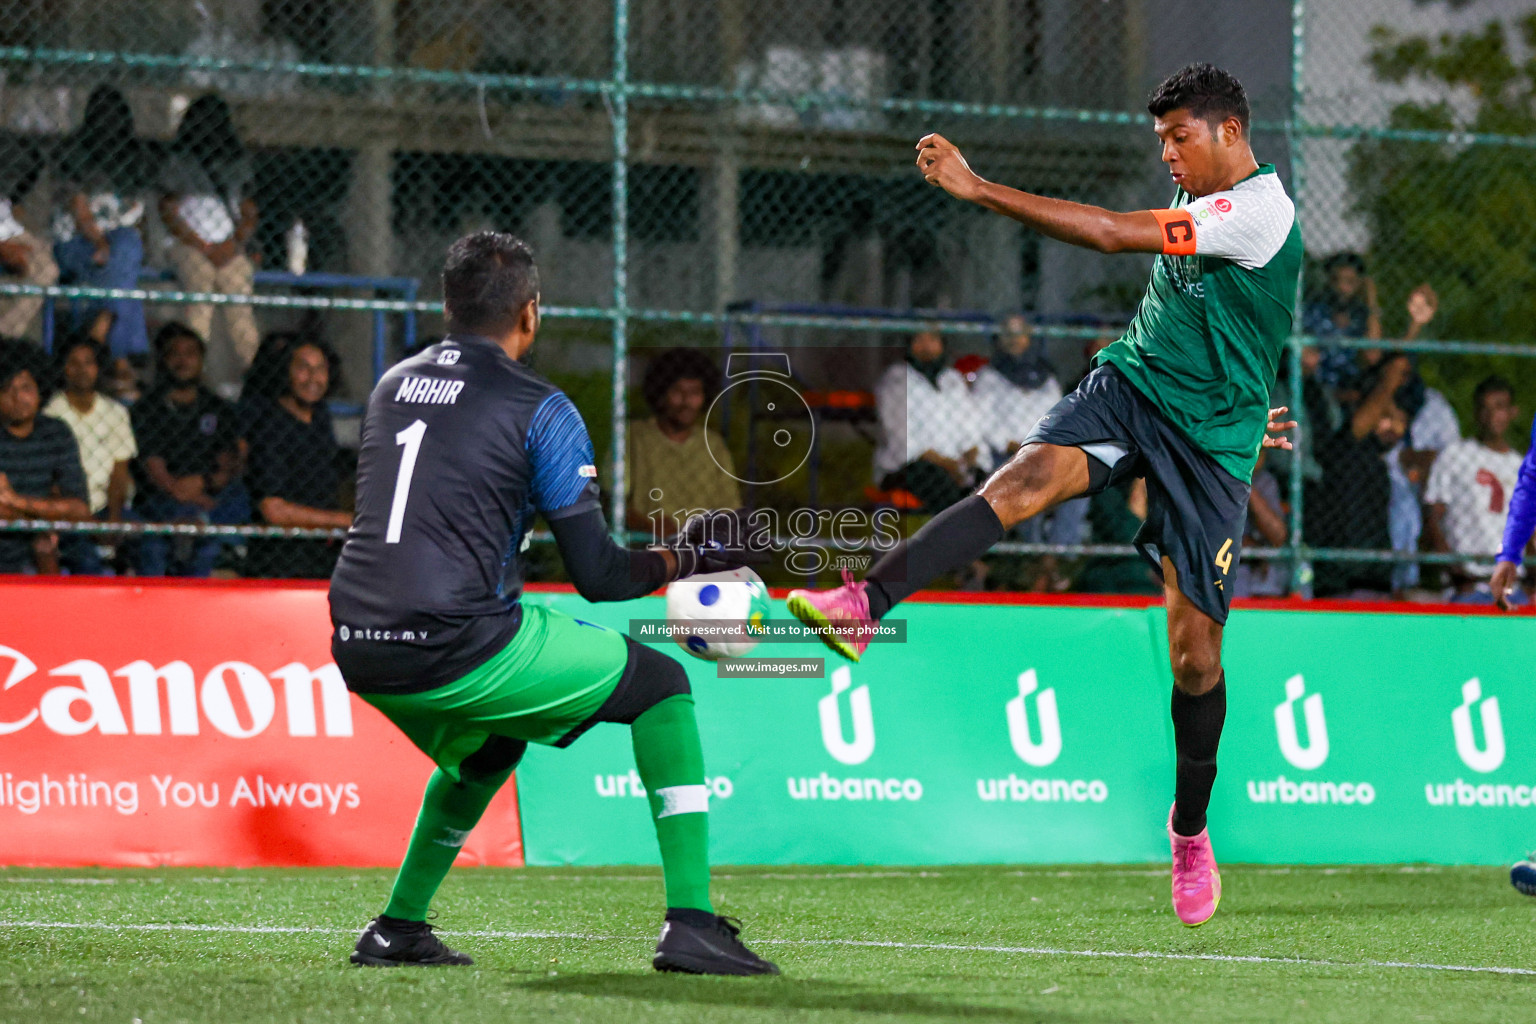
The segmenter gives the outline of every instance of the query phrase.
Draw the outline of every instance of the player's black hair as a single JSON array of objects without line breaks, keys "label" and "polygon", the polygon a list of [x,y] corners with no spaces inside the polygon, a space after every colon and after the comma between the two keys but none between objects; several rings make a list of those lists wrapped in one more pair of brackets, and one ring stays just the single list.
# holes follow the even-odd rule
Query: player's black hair
[{"label": "player's black hair", "polygon": [[460,238],[449,247],[442,277],[446,318],[449,330],[498,337],[512,330],[523,307],[538,297],[540,289],[539,276],[532,250],[524,241],[506,232],[481,231]]},{"label": "player's black hair", "polygon": [[1474,404],[1474,412],[1478,413],[1482,411],[1484,399],[1489,395],[1496,393],[1505,393],[1513,399],[1514,395],[1514,387],[1508,379],[1495,374],[1485,378],[1477,384],[1473,392]]},{"label": "player's black hair", "polygon": [[715,360],[700,349],[676,347],[667,350],[652,358],[647,367],[642,382],[642,395],[654,413],[660,413],[667,391],[680,379],[699,379],[703,385],[705,405],[709,404],[719,392],[722,379],[721,372]]},{"label": "player's black hair", "polygon": [[1185,109],[1214,128],[1230,117],[1237,117],[1244,135],[1248,134],[1251,112],[1245,89],[1235,76],[1209,63],[1193,63],[1179,69],[1162,82],[1149,97],[1147,109],[1155,117],[1160,117],[1174,110]]}]

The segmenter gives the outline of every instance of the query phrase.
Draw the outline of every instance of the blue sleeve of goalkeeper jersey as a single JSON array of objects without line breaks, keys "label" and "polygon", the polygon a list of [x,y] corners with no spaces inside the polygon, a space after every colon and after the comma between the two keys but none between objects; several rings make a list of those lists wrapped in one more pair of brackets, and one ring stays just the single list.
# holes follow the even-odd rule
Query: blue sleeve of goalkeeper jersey
[{"label": "blue sleeve of goalkeeper jersey", "polygon": [[594,449],[581,416],[565,393],[555,392],[543,401],[535,412],[526,435],[526,447],[532,467],[530,496],[535,508],[548,520],[572,515],[601,507],[596,477]]},{"label": "blue sleeve of goalkeeper jersey", "polygon": [[1522,562],[1524,550],[1536,526],[1536,422],[1533,422],[1531,442],[1520,468],[1516,485],[1509,504],[1509,513],[1504,534],[1500,560],[1518,563]]}]

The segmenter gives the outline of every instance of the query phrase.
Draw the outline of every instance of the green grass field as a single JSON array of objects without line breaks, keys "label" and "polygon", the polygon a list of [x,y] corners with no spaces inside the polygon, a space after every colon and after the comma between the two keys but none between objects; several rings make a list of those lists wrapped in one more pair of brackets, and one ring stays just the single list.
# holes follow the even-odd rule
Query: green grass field
[{"label": "green grass field", "polygon": [[659,924],[660,876],[645,868],[456,871],[440,894],[438,923],[451,943],[478,958],[473,969],[354,969],[345,962],[356,932],[383,902],[391,873],[350,870],[0,871],[0,1021],[210,1022],[359,1020],[371,1022],[654,1021],[830,1021],[1023,1020],[1074,1024],[1093,1021],[1536,1021],[1536,901],[1515,893],[1502,870],[1478,868],[1293,868],[1227,866],[1223,904],[1214,921],[1196,931],[1181,928],[1168,907],[1165,868],[719,869],[715,885],[720,910],[746,920],[745,939],[784,968],[781,978],[725,979],[653,974],[648,960]]}]

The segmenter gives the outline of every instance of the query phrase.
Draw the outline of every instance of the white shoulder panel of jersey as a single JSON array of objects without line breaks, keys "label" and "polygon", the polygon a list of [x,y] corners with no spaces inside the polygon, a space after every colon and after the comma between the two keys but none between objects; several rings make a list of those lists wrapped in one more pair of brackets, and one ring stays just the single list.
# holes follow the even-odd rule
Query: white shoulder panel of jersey
[{"label": "white shoulder panel of jersey", "polygon": [[1185,208],[1195,220],[1196,254],[1230,259],[1244,268],[1255,269],[1264,266],[1277,254],[1286,241],[1295,219],[1295,206],[1274,173],[1267,173],[1242,181],[1232,189],[1191,200]]}]

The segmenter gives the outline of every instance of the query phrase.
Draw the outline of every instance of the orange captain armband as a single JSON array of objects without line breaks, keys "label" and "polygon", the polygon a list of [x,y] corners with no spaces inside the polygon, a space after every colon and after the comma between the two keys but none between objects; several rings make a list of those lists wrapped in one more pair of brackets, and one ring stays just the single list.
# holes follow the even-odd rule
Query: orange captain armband
[{"label": "orange captain armband", "polygon": [[1162,253],[1170,255],[1196,255],[1196,244],[1194,220],[1186,208],[1156,209],[1150,211],[1160,226],[1163,238]]}]

